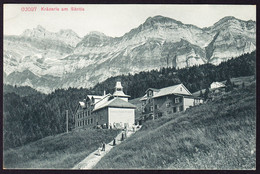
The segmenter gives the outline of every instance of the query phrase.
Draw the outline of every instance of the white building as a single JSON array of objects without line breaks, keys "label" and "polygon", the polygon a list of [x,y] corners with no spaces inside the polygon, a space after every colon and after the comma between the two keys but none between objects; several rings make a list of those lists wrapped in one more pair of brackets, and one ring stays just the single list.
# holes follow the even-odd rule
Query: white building
[{"label": "white building", "polygon": [[226,87],[223,83],[219,82],[213,82],[212,84],[211,82],[210,88],[213,89],[222,88]]},{"label": "white building", "polygon": [[128,102],[129,95],[125,95],[123,91],[123,86],[122,88],[121,82],[117,82],[115,87],[115,91],[113,95],[109,94],[101,96],[93,95],[87,95],[86,99],[82,102],[79,102],[75,115],[75,129],[86,127],[91,127],[100,126],[110,128],[122,128],[126,126],[132,126],[135,122],[135,109],[136,107],[132,104]]}]

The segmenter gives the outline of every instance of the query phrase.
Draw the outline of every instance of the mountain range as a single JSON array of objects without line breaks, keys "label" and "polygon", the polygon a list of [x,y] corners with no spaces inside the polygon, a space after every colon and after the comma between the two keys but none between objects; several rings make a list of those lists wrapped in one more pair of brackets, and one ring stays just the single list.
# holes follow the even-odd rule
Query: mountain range
[{"label": "mountain range", "polygon": [[221,19],[212,26],[204,28],[200,28],[194,25],[186,24],[168,17],[158,16],[150,17],[142,24],[120,37],[111,37],[96,31],[91,32],[82,38],[77,35],[73,30],[61,30],[58,32],[50,32],[41,26],[31,29],[27,29],[20,35],[15,36],[7,35],[4,36],[4,70],[3,75],[5,84],[24,86],[29,86],[42,92],[48,93],[58,88],[79,87],[84,87],[88,88],[112,76],[131,73],[136,73],[169,66],[179,68],[188,67],[207,63],[211,63],[216,65],[233,57],[252,52],[256,49],[256,22],[251,20],[244,21],[231,16],[225,17]]}]

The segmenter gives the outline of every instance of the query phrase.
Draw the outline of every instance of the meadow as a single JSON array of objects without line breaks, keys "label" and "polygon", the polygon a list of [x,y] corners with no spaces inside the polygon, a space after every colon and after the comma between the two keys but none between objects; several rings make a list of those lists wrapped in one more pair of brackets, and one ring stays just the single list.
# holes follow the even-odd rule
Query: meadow
[{"label": "meadow", "polygon": [[113,140],[119,132],[119,130],[113,130],[83,129],[78,131],[74,131],[53,136],[49,136],[47,137],[20,147],[15,148],[4,151],[3,166],[4,169],[65,169],[69,169],[71,168],[86,157],[91,153],[101,146],[102,141],[107,143]]}]

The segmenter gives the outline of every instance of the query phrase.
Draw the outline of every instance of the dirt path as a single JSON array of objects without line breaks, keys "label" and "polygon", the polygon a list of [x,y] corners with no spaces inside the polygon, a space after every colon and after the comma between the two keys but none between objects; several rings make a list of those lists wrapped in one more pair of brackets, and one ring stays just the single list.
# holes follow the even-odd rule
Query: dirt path
[{"label": "dirt path", "polygon": [[[105,152],[103,151],[99,151],[101,152],[99,156],[98,148],[97,150],[93,152],[89,155],[83,160],[72,168],[75,169],[92,169],[101,159],[103,157],[108,153],[109,153],[110,150],[115,147],[122,142],[121,139],[122,135],[122,132],[118,134],[116,138],[116,146],[113,146],[113,141],[109,142],[111,143],[106,144]],[[134,133],[133,130],[128,131],[127,135],[127,139],[129,137],[141,128],[140,126],[139,129],[138,127]]]}]

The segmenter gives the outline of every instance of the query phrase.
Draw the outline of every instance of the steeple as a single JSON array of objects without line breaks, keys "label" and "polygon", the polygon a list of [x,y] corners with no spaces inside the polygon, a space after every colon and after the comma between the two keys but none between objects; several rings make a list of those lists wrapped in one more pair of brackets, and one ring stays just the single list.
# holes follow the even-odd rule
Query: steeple
[{"label": "steeple", "polygon": [[126,101],[128,101],[128,98],[131,96],[124,94],[122,84],[121,86],[121,82],[116,82],[115,91],[113,95],[115,97],[121,98],[122,99]]},{"label": "steeple", "polygon": [[115,87],[115,91],[123,91],[123,86],[122,88],[121,82],[117,82]]}]

